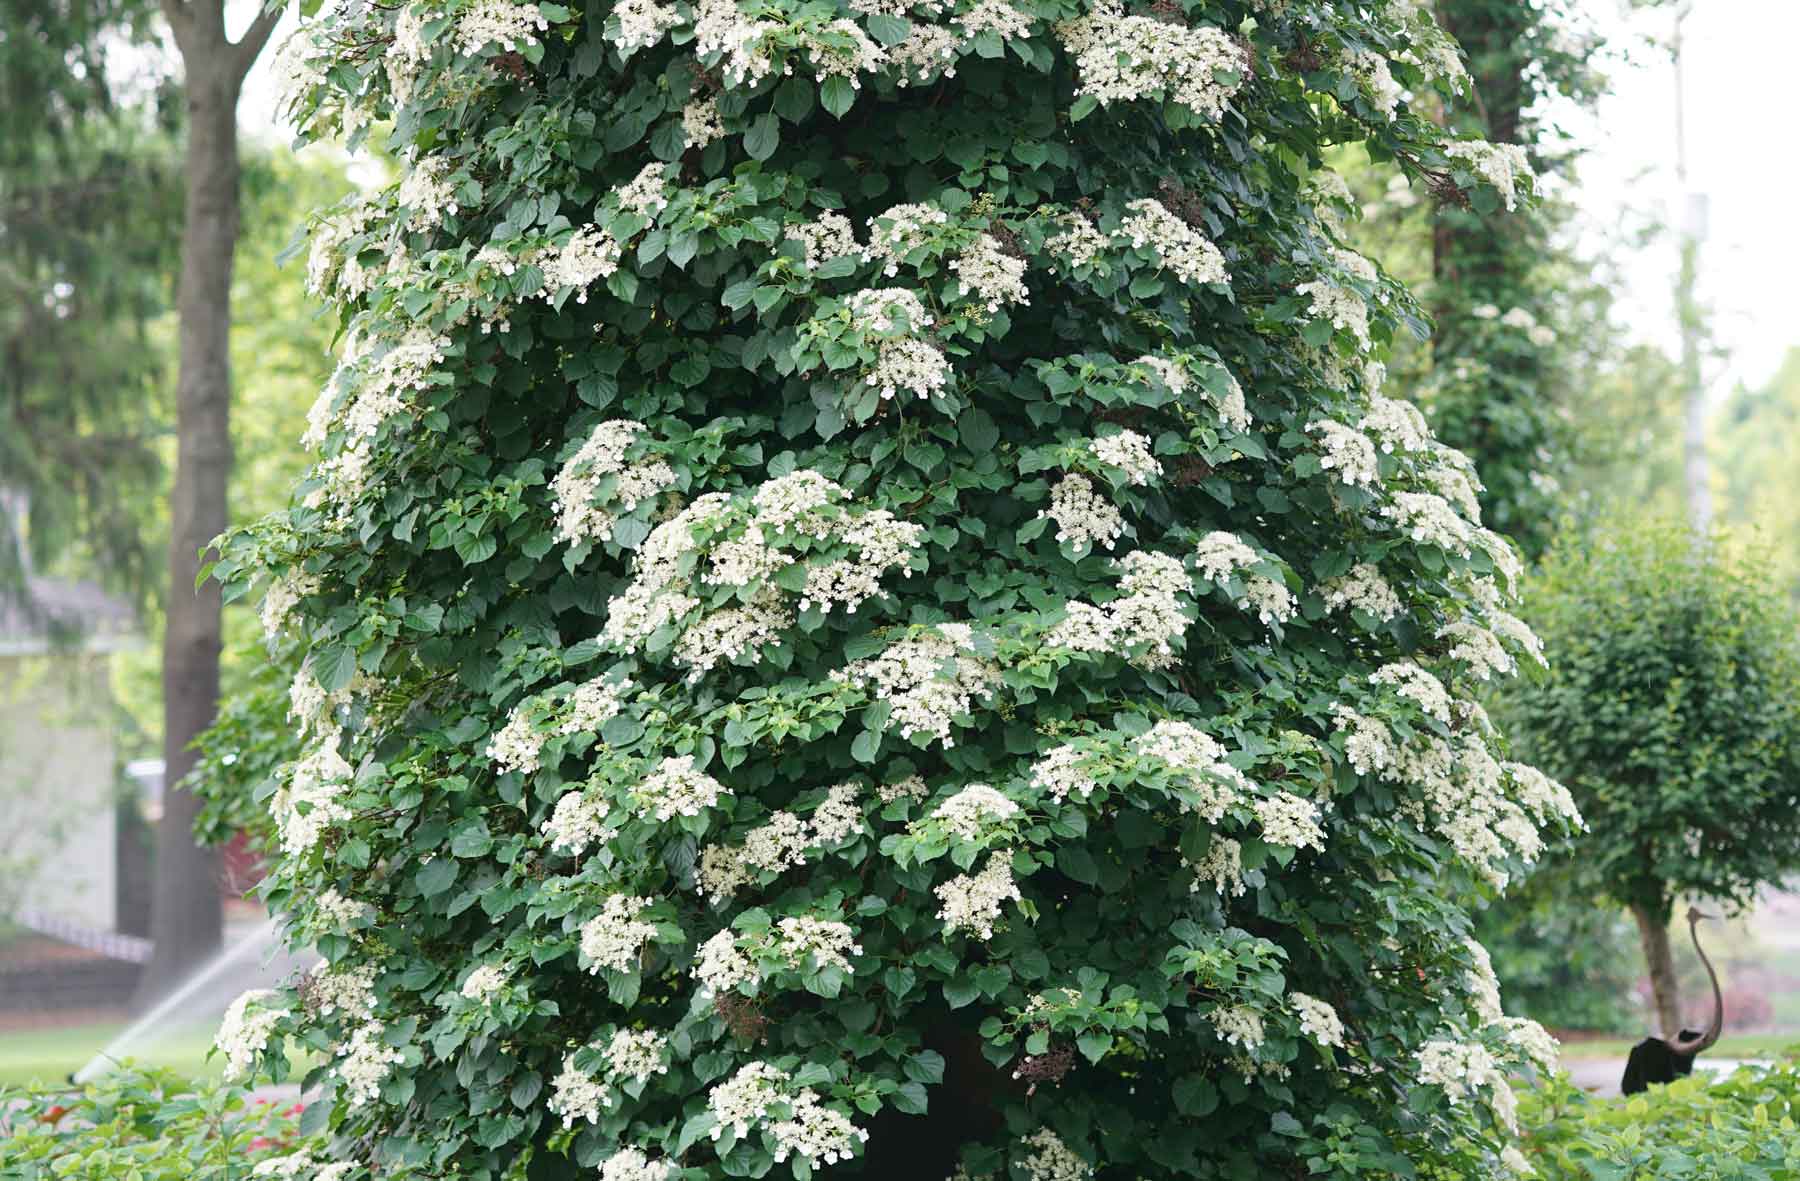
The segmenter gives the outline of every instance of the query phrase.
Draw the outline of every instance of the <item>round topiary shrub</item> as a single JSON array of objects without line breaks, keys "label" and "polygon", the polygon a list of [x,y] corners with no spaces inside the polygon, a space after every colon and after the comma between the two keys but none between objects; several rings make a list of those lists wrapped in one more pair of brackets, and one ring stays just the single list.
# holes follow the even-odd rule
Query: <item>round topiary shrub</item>
[{"label": "round topiary shrub", "polygon": [[1498,1167],[1512,1116],[1505,1067],[1552,1052],[1538,1027],[1505,1018],[1463,902],[1516,870],[1573,811],[1560,788],[1510,762],[1463,685],[1508,671],[1534,641],[1505,607],[1514,555],[1475,521],[1473,474],[1405,402],[1382,395],[1379,349],[1417,314],[1406,293],[1337,239],[1349,203],[1321,160],[1328,145],[1361,139],[1448,198],[1492,208],[1531,186],[1514,154],[1476,143],[1445,146],[1405,94],[1458,83],[1456,50],[1412,4],[963,2],[623,2],[614,7],[452,3],[345,6],[299,30],[283,57],[306,134],[350,133],[390,120],[404,178],[318,219],[308,276],[344,315],[346,359],[311,417],[322,458],[289,511],[229,543],[216,573],[236,595],[271,572],[262,614],[276,642],[305,648],[291,703],[308,745],[269,799],[282,858],[265,892],[329,963],[294,990],[244,1004],[222,1037],[238,1059],[282,1070],[290,1038],[317,1051],[341,1176],[799,1176],[1197,1177]]}]

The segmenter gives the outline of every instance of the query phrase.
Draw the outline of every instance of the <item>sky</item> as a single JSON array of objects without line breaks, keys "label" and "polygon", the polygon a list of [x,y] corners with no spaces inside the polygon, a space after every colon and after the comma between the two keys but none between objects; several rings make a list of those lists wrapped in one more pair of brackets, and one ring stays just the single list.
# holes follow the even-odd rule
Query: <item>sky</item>
[{"label": "sky", "polygon": [[[1766,382],[1790,347],[1800,346],[1800,299],[1793,293],[1800,270],[1800,160],[1790,148],[1793,48],[1800,43],[1800,0],[1696,0],[1683,28],[1689,188],[1706,195],[1710,212],[1700,266],[1700,298],[1713,309],[1715,334],[1726,355],[1707,370],[1715,400],[1740,381],[1753,387]],[[1679,228],[1688,203],[1675,177],[1675,75],[1666,46],[1674,22],[1669,11],[1631,13],[1625,0],[1577,0],[1586,19],[1607,38],[1612,92],[1593,114],[1565,120],[1583,150],[1575,199],[1585,215],[1588,238],[1596,244],[1623,225],[1638,225],[1648,216]],[[1671,287],[1676,263],[1674,240],[1666,234],[1660,243],[1625,256],[1619,315],[1635,337],[1677,352]],[[239,114],[246,133],[278,144],[288,141],[277,125],[267,51],[247,81]],[[247,23],[260,0],[232,0],[235,23]],[[292,18],[274,36],[278,44]]]}]

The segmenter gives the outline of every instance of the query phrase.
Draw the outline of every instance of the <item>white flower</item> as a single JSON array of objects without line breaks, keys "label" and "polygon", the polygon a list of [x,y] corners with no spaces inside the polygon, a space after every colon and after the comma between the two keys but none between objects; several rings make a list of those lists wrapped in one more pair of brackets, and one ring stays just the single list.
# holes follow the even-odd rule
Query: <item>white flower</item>
[{"label": "white flower", "polygon": [[1368,91],[1371,104],[1390,122],[1396,117],[1397,107],[1403,95],[1402,87],[1393,76],[1387,59],[1376,53],[1365,50],[1356,50],[1346,54],[1346,63]]},{"label": "white flower", "polygon": [[875,695],[890,704],[889,725],[903,735],[928,734],[951,747],[951,730],[957,719],[970,713],[976,697],[990,698],[1000,675],[997,667],[966,652],[973,640],[963,634],[966,628],[946,624],[913,638],[892,643],[881,655],[857,662],[832,674],[833,679],[875,691]]},{"label": "white flower", "polygon": [[558,728],[558,733],[564,735],[597,732],[605,722],[618,715],[624,707],[620,696],[632,687],[632,681],[625,679],[615,683],[597,677],[581,684],[570,695],[570,714]]},{"label": "white flower", "polygon": [[[1108,240],[1082,213],[1071,211],[1058,215],[1057,223],[1064,227],[1061,232],[1047,238],[1043,246],[1058,262],[1074,269],[1089,266],[1107,249]],[[1060,269],[1053,264],[1052,271]]]},{"label": "white flower", "polygon": [[509,52],[537,44],[536,33],[548,29],[548,22],[535,4],[512,4],[502,0],[477,0],[461,12],[456,21],[458,51],[468,55],[475,55],[491,43]]},{"label": "white flower", "polygon": [[579,1119],[592,1123],[599,1122],[602,1109],[612,1105],[612,1092],[601,1080],[578,1069],[575,1064],[575,1054],[565,1056],[562,1072],[552,1080],[552,1094],[546,1105],[551,1112],[561,1116],[564,1128],[570,1127]]},{"label": "white flower", "polygon": [[1369,677],[1372,684],[1396,686],[1399,695],[1415,702],[1426,713],[1448,726],[1451,721],[1450,711],[1451,699],[1448,691],[1437,677],[1409,660],[1387,664]]},{"label": "white flower", "polygon": [[1394,494],[1393,502],[1382,509],[1382,514],[1394,522],[1398,529],[1419,544],[1430,545],[1465,558],[1470,557],[1477,538],[1475,528],[1442,497],[1433,493],[1401,492]]},{"label": "white flower", "polygon": [[271,990],[252,990],[239,995],[226,1010],[212,1044],[226,1056],[222,1075],[227,1082],[236,1082],[248,1077],[256,1059],[265,1049],[274,1030],[289,1014],[285,1008],[267,1007],[265,1003],[279,994]]},{"label": "white flower", "polygon": [[486,749],[487,756],[494,761],[497,773],[504,774],[516,771],[529,775],[540,769],[539,757],[545,737],[536,731],[528,710],[529,702],[514,707],[503,727],[493,735]]},{"label": "white flower", "polygon": [[1298,1018],[1301,1032],[1323,1047],[1342,1047],[1345,1043],[1345,1029],[1334,1007],[1324,1001],[1306,994],[1295,991],[1289,993],[1288,1002]]},{"label": "white flower", "polygon": [[1480,680],[1489,680],[1494,674],[1509,675],[1516,669],[1516,662],[1493,631],[1471,620],[1463,619],[1444,625],[1437,632],[1438,638],[1452,640],[1452,645],[1447,654],[1448,658],[1466,664],[1471,675]]},{"label": "white flower", "polygon": [[1015,1163],[1025,1175],[1028,1181],[1086,1181],[1093,1176],[1093,1167],[1071,1149],[1048,1127],[1042,1127],[1021,1141],[1024,1152],[1022,1159],[1015,1155]]},{"label": "white flower", "polygon": [[675,1167],[666,1159],[651,1161],[642,1150],[632,1147],[625,1147],[606,1159],[600,1166],[600,1181],[666,1181]]},{"label": "white flower", "polygon": [[1244,580],[1245,596],[1238,605],[1254,609],[1262,623],[1285,622],[1291,618],[1296,607],[1296,600],[1284,582],[1259,574],[1251,574]]},{"label": "white flower", "polygon": [[1308,423],[1306,431],[1319,437],[1324,451],[1319,463],[1322,468],[1336,471],[1340,480],[1347,485],[1373,486],[1381,483],[1375,443],[1358,429],[1326,418]]},{"label": "white flower", "polygon": [[1123,221],[1113,236],[1128,241],[1134,249],[1147,248],[1183,282],[1191,286],[1228,284],[1229,279],[1223,256],[1216,246],[1154,199],[1143,198],[1132,201],[1126,207],[1134,212]]},{"label": "white flower", "polygon": [[[991,314],[1007,304],[1029,305],[1028,290],[1024,281],[1026,260],[1006,254],[998,238],[984,233],[969,247],[948,263],[949,268],[958,274],[958,295],[974,294]],[[997,4],[998,0],[986,0]]]},{"label": "white flower", "polygon": [[1319,588],[1328,609],[1333,610],[1346,606],[1363,612],[1383,622],[1390,621],[1403,611],[1403,605],[1393,588],[1381,575],[1377,567],[1368,563],[1362,563],[1353,567],[1346,575],[1328,582]]},{"label": "white flower", "polygon": [[681,15],[674,5],[661,5],[652,0],[619,0],[612,9],[612,15],[617,19],[619,28],[617,36],[608,38],[619,50],[622,56],[628,57],[640,49],[647,49],[657,44],[673,29],[683,23]]},{"label": "white flower", "polygon": [[551,816],[541,826],[539,831],[551,838],[550,846],[553,853],[579,854],[600,837],[609,808],[607,801],[597,796],[590,800],[584,790],[569,791],[559,798]]},{"label": "white flower", "polygon": [[936,807],[931,814],[947,831],[964,840],[981,841],[990,829],[1016,816],[1022,810],[1017,803],[987,784],[972,783]]},{"label": "white flower", "polygon": [[825,263],[834,259],[856,254],[859,250],[850,221],[841,214],[825,210],[815,221],[790,225],[786,230],[784,238],[802,243],[804,251],[803,265],[808,272],[815,270]]},{"label": "white flower", "polygon": [[1259,1013],[1246,1006],[1218,1006],[1207,1015],[1214,1025],[1219,1037],[1228,1044],[1238,1046],[1253,1052],[1263,1044],[1266,1035],[1263,1022]]},{"label": "white flower", "polygon": [[908,288],[867,288],[853,293],[845,302],[854,323],[878,333],[885,333],[930,328],[933,320],[916,293]]},{"label": "white flower", "polygon": [[978,874],[957,876],[936,887],[934,892],[943,904],[936,916],[944,921],[946,937],[965,929],[983,942],[992,937],[994,925],[1001,915],[1003,903],[1008,900],[1019,901],[1022,897],[1013,878],[1010,853],[1002,851],[991,853],[983,869]]},{"label": "white flower", "polygon": [[1426,1041],[1417,1054],[1420,1083],[1440,1086],[1453,1104],[1472,1095],[1482,1087],[1507,1088],[1504,1075],[1490,1052],[1481,1044],[1440,1039]]},{"label": "white flower", "polygon": [[822,1163],[828,1165],[853,1158],[856,1144],[868,1141],[868,1133],[855,1127],[849,1118],[837,1110],[823,1106],[812,1088],[804,1088],[789,1100],[790,1114],[788,1119],[775,1121],[770,1129],[776,1144],[774,1159],[776,1163],[783,1163],[791,1156],[803,1158],[815,1169]]},{"label": "white flower", "polygon": [[607,898],[600,913],[580,926],[580,951],[590,973],[597,973],[603,969],[625,973],[637,968],[643,949],[656,935],[656,926],[639,920],[640,913],[652,904],[649,898],[613,894]]},{"label": "white flower", "polygon": [[1412,403],[1375,394],[1370,400],[1370,409],[1358,423],[1360,429],[1378,441],[1382,451],[1388,453],[1428,450],[1432,444],[1429,428],[1422,412]]},{"label": "white flower", "polygon": [[576,303],[586,303],[588,287],[596,280],[610,276],[617,271],[623,248],[609,233],[593,225],[577,230],[564,244],[537,261],[545,279],[540,293],[548,300],[563,291],[571,289],[577,291]]},{"label": "white flower", "polygon": [[1367,351],[1373,346],[1369,332],[1368,308],[1362,296],[1352,289],[1337,284],[1328,279],[1321,278],[1296,286],[1296,294],[1311,296],[1309,313],[1312,318],[1327,321],[1337,330],[1350,332],[1362,350]]},{"label": "white flower", "polygon": [[286,781],[271,798],[270,804],[284,853],[297,856],[314,848],[323,832],[332,825],[352,818],[353,814],[339,799],[348,792],[354,770],[338,752],[339,734],[334,730],[313,750],[293,766]]},{"label": "white flower", "polygon": [[668,205],[666,193],[666,176],[668,165],[658,160],[647,165],[628,183],[613,191],[620,210],[637,213],[648,220],[654,220],[657,213]]},{"label": "white flower", "polygon": [[884,274],[891,277],[896,275],[907,254],[926,245],[936,234],[936,227],[946,225],[949,217],[944,211],[928,204],[902,204],[894,206],[868,221],[871,241],[862,253],[865,261],[882,261]]},{"label": "white flower", "polygon": [[[673,486],[677,477],[666,461],[654,457],[632,461],[625,456],[637,437],[648,429],[643,423],[627,420],[611,420],[597,425],[579,450],[561,468],[551,484],[557,516],[557,540],[573,543],[587,540],[603,542],[611,539],[618,513],[631,512],[638,504],[652,499]],[[609,486],[604,499],[599,501],[601,486]]]},{"label": "white flower", "polygon": [[1055,801],[1060,803],[1072,794],[1084,799],[1092,793],[1098,785],[1087,766],[1088,754],[1072,744],[1054,748],[1032,765],[1029,781],[1033,787],[1046,792]]},{"label": "white flower", "polygon": [[653,1075],[667,1073],[667,1038],[654,1031],[619,1030],[614,1033],[604,1050],[607,1069],[614,1076],[631,1078],[640,1083],[648,1081]]},{"label": "white flower", "polygon": [[338,969],[326,961],[320,961],[310,970],[305,990],[308,1007],[324,1017],[340,1013],[349,1018],[367,1019],[373,1015],[375,1002],[374,981],[379,971],[375,964],[364,964],[354,968]]},{"label": "white flower", "polygon": [[1102,104],[1146,98],[1164,98],[1187,107],[1209,121],[1217,121],[1247,74],[1248,64],[1243,50],[1223,30],[1209,26],[1188,27],[1144,15],[1125,16],[1117,0],[1099,0],[1088,14],[1058,25],[1056,32],[1074,58],[1079,80],[1078,94],[1090,96]]},{"label": "white flower", "polygon": [[1452,159],[1464,161],[1483,180],[1499,192],[1508,212],[1516,209],[1516,195],[1521,186],[1527,195],[1536,193],[1536,178],[1523,145],[1507,143],[1490,143],[1476,140],[1450,143],[1445,148],[1445,154]]},{"label": "white flower", "polygon": [[458,210],[455,187],[444,178],[449,166],[447,162],[439,158],[427,157],[417,161],[406,173],[397,188],[395,198],[398,204],[411,212],[409,226],[414,229],[429,229],[440,224],[446,214],[455,214]]},{"label": "white flower", "polygon": [[1222,531],[1213,531],[1202,537],[1196,549],[1195,558],[1200,578],[1222,585],[1231,574],[1261,562],[1261,556],[1234,534]]},{"label": "white flower", "polygon": [[987,30],[996,33],[1002,40],[1023,39],[1030,36],[1033,26],[1033,19],[1004,0],[978,0],[972,8],[954,18],[954,23],[963,27],[970,39]]},{"label": "white flower", "polygon": [[333,929],[341,931],[357,927],[372,920],[375,914],[374,908],[368,904],[346,897],[334,887],[328,887],[314,899],[313,906],[315,913],[323,917]]},{"label": "white flower", "polygon": [[1056,540],[1084,550],[1097,542],[1108,549],[1112,549],[1117,539],[1124,532],[1124,522],[1119,510],[1099,494],[1090,480],[1078,474],[1069,474],[1051,488],[1051,506],[1038,512],[1038,517],[1051,519],[1058,525]]},{"label": "white flower", "polygon": [[720,797],[730,792],[720,783],[696,768],[692,756],[664,757],[655,771],[636,788],[634,795],[639,805],[651,809],[657,821],[665,822],[677,815],[696,816],[701,812],[716,805]]},{"label": "white flower", "polygon": [[682,112],[682,124],[685,148],[703,148],[711,143],[724,137],[725,133],[715,97],[706,97],[685,105]]},{"label": "white flower", "polygon": [[805,969],[810,962],[815,970],[833,966],[847,974],[854,972],[849,957],[863,954],[862,946],[855,942],[855,932],[842,921],[821,919],[810,916],[786,916],[777,921],[775,930],[776,948],[785,959],[789,968],[797,971]]},{"label": "white flower", "polygon": [[921,399],[928,399],[946,389],[952,373],[951,365],[943,351],[928,342],[911,338],[894,338],[882,341],[876,364],[864,377],[865,384],[877,387],[881,399],[892,399],[901,390],[909,390]]},{"label": "white flower", "polygon": [[712,1088],[706,1101],[716,1121],[710,1137],[717,1140],[728,1127],[740,1139],[747,1135],[752,1125],[759,1123],[769,1115],[773,1107],[785,1099],[785,1086],[791,1075],[765,1062],[752,1062],[742,1068],[728,1080]]},{"label": "white flower", "polygon": [[921,776],[912,775],[892,783],[881,785],[878,789],[878,797],[885,804],[899,799],[922,800],[929,794],[929,788]]},{"label": "white flower", "polygon": [[1119,469],[1124,473],[1129,484],[1144,485],[1163,474],[1162,464],[1153,456],[1150,438],[1137,432],[1127,429],[1114,434],[1090,440],[1089,451],[1102,462]]},{"label": "white flower", "polygon": [[1190,886],[1191,892],[1198,892],[1202,883],[1211,882],[1217,894],[1235,897],[1246,894],[1247,886],[1242,876],[1241,843],[1214,833],[1206,854],[1199,862],[1189,863],[1195,877]]},{"label": "white flower", "polygon": [[1335,730],[1346,735],[1345,753],[1355,771],[1360,774],[1371,774],[1379,772],[1394,764],[1395,752],[1392,736],[1385,725],[1378,721],[1364,716],[1340,703],[1332,706]]},{"label": "white flower", "polygon": [[348,1041],[338,1043],[334,1050],[340,1058],[333,1069],[346,1087],[350,1108],[365,1106],[378,1098],[380,1086],[391,1073],[394,1066],[406,1060],[400,1049],[387,1045],[383,1039],[384,1025],[371,1021],[357,1028]]},{"label": "white flower", "polygon": [[285,631],[292,612],[302,598],[315,593],[320,589],[320,581],[316,576],[290,571],[272,580],[265,591],[259,614],[266,637],[272,641]]},{"label": "white flower", "polygon": [[1165,718],[1157,723],[1135,744],[1135,752],[1142,757],[1156,759],[1182,775],[1187,785],[1199,798],[1187,806],[1215,825],[1230,807],[1237,803],[1248,784],[1242,772],[1225,761],[1225,750],[1219,743],[1190,723]]},{"label": "white flower", "polygon": [[1278,792],[1274,796],[1254,799],[1251,803],[1262,828],[1262,837],[1267,843],[1297,848],[1310,848],[1323,851],[1324,833],[1319,823],[1320,809],[1314,802],[1284,792]]},{"label": "white flower", "polygon": [[844,782],[829,788],[826,798],[814,811],[809,819],[812,832],[812,842],[821,846],[837,845],[864,831],[864,818],[859,798],[862,790],[855,782]]},{"label": "white flower", "polygon": [[485,964],[474,969],[465,980],[460,991],[463,997],[484,1004],[492,1000],[504,989],[508,982],[508,977],[504,969],[497,965]]}]

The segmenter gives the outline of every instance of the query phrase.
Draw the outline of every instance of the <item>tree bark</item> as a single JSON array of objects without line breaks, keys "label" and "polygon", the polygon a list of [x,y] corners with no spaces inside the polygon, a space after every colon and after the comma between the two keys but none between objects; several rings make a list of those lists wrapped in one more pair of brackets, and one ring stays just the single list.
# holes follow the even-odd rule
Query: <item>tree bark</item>
[{"label": "tree bark", "polygon": [[1681,1029],[1679,992],[1668,929],[1669,916],[1666,910],[1656,911],[1642,904],[1632,904],[1631,912],[1637,924],[1648,970],[1658,1024],[1664,1039],[1672,1039]]},{"label": "tree bark", "polygon": [[196,842],[192,832],[200,801],[181,786],[197,759],[191,743],[213,720],[217,706],[222,629],[220,589],[213,581],[196,586],[205,548],[227,527],[227,484],[231,466],[229,329],[231,280],[239,222],[239,164],[235,117],[242,78],[272,29],[275,17],[265,10],[235,45],[225,35],[222,0],[165,0],[164,8],[184,63],[187,123],[184,225],[177,301],[180,355],[177,394],[177,466],[171,506],[170,573],[162,662],[165,778],[163,813],[157,828],[151,903],[152,958],[140,979],[135,1000],[141,1008],[172,988],[220,948],[223,911],[217,856]]}]

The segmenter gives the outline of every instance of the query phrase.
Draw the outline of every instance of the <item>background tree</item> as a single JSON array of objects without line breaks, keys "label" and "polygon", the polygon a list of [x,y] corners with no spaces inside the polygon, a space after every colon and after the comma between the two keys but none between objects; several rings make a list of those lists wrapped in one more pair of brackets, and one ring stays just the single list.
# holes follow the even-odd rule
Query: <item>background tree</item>
[{"label": "background tree", "polygon": [[1323,162],[1328,146],[1362,138],[1439,190],[1513,202],[1527,185],[1517,154],[1442,133],[1403,102],[1456,70],[1452,47],[1414,5],[1200,5],[1135,14],[1056,1],[907,10],[829,5],[572,8],[476,3],[344,9],[301,31],[284,55],[300,127],[322,136],[390,119],[407,169],[398,184],[321,217],[308,272],[347,320],[345,363],[309,417],[322,456],[288,508],[229,544],[214,573],[235,596],[262,582],[269,631],[304,660],[289,697],[307,745],[269,796],[283,858],[265,892],[327,962],[301,989],[244,999],[220,1034],[229,1056],[283,1067],[287,1034],[324,1054],[315,1106],[347,1171],[663,1178],[766,1174],[969,1175],[1191,1177],[1296,1171],[1327,1155],[1346,1171],[1516,1169],[1507,1069],[1554,1053],[1541,1027],[1507,1017],[1458,899],[1521,868],[1571,812],[1565,792],[1506,754],[1469,692],[1533,647],[1507,605],[1515,552],[1477,524],[1467,460],[1433,441],[1416,409],[1381,394],[1380,350],[1419,314],[1404,290],[1337,237],[1348,205]]},{"label": "background tree", "polygon": [[1699,547],[1680,523],[1601,522],[1558,543],[1528,587],[1550,671],[1508,694],[1504,715],[1524,752],[1569,786],[1591,828],[1568,863],[1576,880],[1629,908],[1638,927],[1664,1036],[1682,1027],[1667,927],[1676,898],[1695,894],[1738,907],[1800,866],[1800,683],[1791,610],[1760,551],[1737,552],[1722,533]]},{"label": "background tree", "polygon": [[195,763],[194,740],[214,718],[218,694],[222,625],[218,586],[200,582],[204,551],[227,528],[227,487],[231,465],[229,337],[232,275],[240,212],[237,102],[244,77],[272,32],[283,5],[266,5],[236,42],[226,36],[224,0],[161,0],[182,63],[186,129],[184,218],[177,310],[179,321],[179,367],[176,388],[177,459],[171,499],[169,553],[170,593],[165,608],[162,681],[165,778],[164,811],[158,826],[151,908],[153,956],[139,982],[140,999],[160,994],[219,944],[222,918],[214,857],[192,835],[200,803],[183,782]]}]

